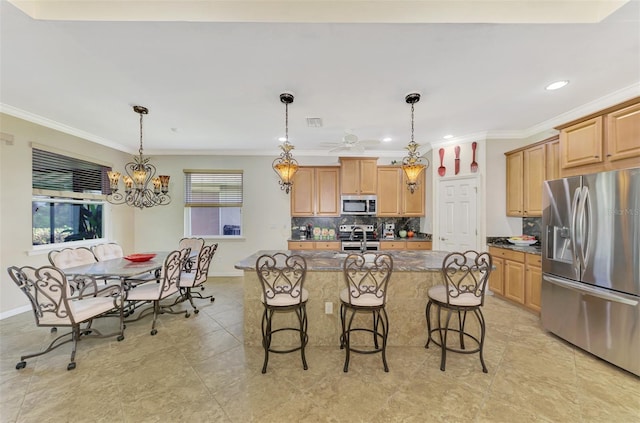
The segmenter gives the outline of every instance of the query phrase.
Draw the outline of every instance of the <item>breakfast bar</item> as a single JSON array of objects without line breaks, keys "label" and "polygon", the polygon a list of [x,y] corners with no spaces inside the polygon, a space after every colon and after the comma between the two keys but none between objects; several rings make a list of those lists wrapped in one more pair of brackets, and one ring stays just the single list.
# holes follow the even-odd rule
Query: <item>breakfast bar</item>
[{"label": "breakfast bar", "polygon": [[[443,251],[388,251],[393,259],[393,273],[389,283],[386,308],[390,323],[389,346],[423,346],[426,341],[426,326],[425,309],[427,302],[427,292],[429,288],[441,282],[440,270],[443,259],[448,253]],[[309,345],[318,346],[338,346],[341,327],[339,312],[340,306],[339,293],[345,286],[342,271],[342,267],[346,254],[333,251],[291,250],[281,250],[287,254],[298,254],[304,257],[307,263],[307,273],[304,287],[309,291],[309,299],[307,305]],[[261,321],[263,307],[260,301],[261,287],[255,268],[256,259],[263,254],[275,254],[275,250],[259,251],[235,264],[236,268],[244,271],[244,344],[252,346],[261,346]],[[300,341],[292,337],[281,341],[285,345],[294,345]],[[281,315],[283,324],[292,323],[291,316]]]}]

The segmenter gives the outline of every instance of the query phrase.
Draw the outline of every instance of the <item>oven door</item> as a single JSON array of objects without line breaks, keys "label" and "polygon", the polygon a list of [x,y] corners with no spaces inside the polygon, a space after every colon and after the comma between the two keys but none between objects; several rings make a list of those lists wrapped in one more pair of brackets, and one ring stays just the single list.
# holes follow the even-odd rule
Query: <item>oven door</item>
[{"label": "oven door", "polygon": [[[358,252],[361,250],[362,244],[360,241],[342,241],[341,245],[342,251],[353,252]],[[379,250],[379,242],[375,241],[368,241],[366,247],[366,251],[375,251]]]}]

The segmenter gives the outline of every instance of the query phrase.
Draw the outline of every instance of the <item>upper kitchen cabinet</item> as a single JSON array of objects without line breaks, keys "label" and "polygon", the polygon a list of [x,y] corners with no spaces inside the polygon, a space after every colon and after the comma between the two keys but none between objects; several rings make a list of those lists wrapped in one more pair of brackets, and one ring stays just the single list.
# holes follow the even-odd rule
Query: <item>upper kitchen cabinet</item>
[{"label": "upper kitchen cabinet", "polygon": [[552,180],[560,178],[560,159],[559,140],[557,136],[545,144],[546,146],[546,169],[545,180]]},{"label": "upper kitchen cabinet", "polygon": [[640,157],[640,103],[612,112],[606,115],[607,145],[607,157],[609,161],[615,161],[630,158],[636,158]]},{"label": "upper kitchen cabinet", "polygon": [[335,217],[340,215],[339,188],[339,180],[340,168],[336,166],[323,166],[321,167],[300,167],[294,177],[293,185],[291,193],[291,215],[295,217],[308,216],[322,216]]},{"label": "upper kitchen cabinet", "polygon": [[354,158],[340,157],[341,181],[341,194],[348,195],[363,195],[376,194],[377,184],[377,158]]},{"label": "upper kitchen cabinet", "polygon": [[415,216],[424,216],[425,208],[425,172],[423,171],[416,189],[412,194],[407,188],[406,176],[400,166],[378,166],[377,171],[377,216],[382,217]]},{"label": "upper kitchen cabinet", "polygon": [[515,216],[536,217],[542,215],[542,189],[543,183],[546,178],[546,169],[547,165],[546,158],[547,145],[552,140],[544,140],[544,141],[534,144],[525,148],[506,153],[507,176],[507,216]]},{"label": "upper kitchen cabinet", "polygon": [[635,167],[640,165],[640,110],[640,97],[639,97],[555,128],[560,130],[560,176],[564,177],[590,173]]}]

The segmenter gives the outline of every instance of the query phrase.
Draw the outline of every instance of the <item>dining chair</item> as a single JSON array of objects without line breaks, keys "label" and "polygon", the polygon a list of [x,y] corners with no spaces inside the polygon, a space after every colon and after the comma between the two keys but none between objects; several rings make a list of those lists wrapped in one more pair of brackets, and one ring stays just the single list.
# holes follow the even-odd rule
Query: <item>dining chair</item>
[{"label": "dining chair", "polygon": [[103,261],[118,258],[123,258],[124,254],[122,247],[116,243],[106,243],[92,246],[91,249],[97,261]]},{"label": "dining chair", "polygon": [[[199,287],[207,281],[209,268],[214,255],[218,248],[218,244],[206,245],[200,249],[198,254],[196,271],[191,273],[182,272],[178,284],[181,294],[171,306],[188,300],[196,315],[199,311],[193,301],[194,295],[200,299],[210,299],[210,303],[215,301],[214,295],[204,296],[198,292],[193,293],[191,289]],[[189,317],[188,311],[185,317]]]},{"label": "dining chair", "polygon": [[51,264],[52,265],[60,269],[66,269],[77,266],[94,263],[97,261],[96,257],[90,249],[85,247],[80,247],[76,248],[65,248],[61,250],[53,250],[48,253],[48,259]]},{"label": "dining chair", "polygon": [[[189,248],[192,254],[197,254],[203,247],[206,241],[202,238],[192,237],[184,237],[179,242],[179,249]],[[191,273],[195,264],[195,257],[188,257],[184,263],[183,272],[187,273]]]},{"label": "dining chair", "polygon": [[[478,353],[484,374],[488,372],[483,356],[483,351],[486,328],[486,324],[481,309],[483,305],[486,285],[492,269],[492,256],[486,252],[481,253],[470,250],[463,252],[453,252],[447,255],[443,260],[441,271],[442,279],[442,284],[431,287],[428,291],[428,303],[425,311],[427,322],[428,339],[425,348],[432,342],[441,347],[441,371],[445,371],[447,351],[466,354]],[[448,332],[458,333],[459,348],[448,343]],[[478,324],[476,329],[469,328],[467,318],[469,311],[476,317]],[[431,307],[436,305],[436,326],[432,327]],[[457,327],[449,327],[453,313],[457,314]],[[474,347],[468,350],[464,341],[471,341]],[[442,319],[443,312],[447,312],[443,324]],[[433,336],[437,331],[438,339]]]},{"label": "dining chair", "polygon": [[[156,324],[157,318],[161,311],[160,301],[178,293],[178,284],[182,269],[184,252],[180,250],[176,250],[169,253],[165,259],[158,278],[137,285],[127,292],[127,301],[137,303],[136,306],[147,302],[151,302],[153,306],[141,311],[137,318],[126,321],[128,322],[136,321],[152,313],[153,317],[151,332],[152,336],[157,334]],[[188,311],[185,311],[185,317],[188,317]]]},{"label": "dining chair", "polygon": [[[78,342],[85,337],[91,337],[102,338],[116,336],[118,341],[122,341],[124,337],[124,329],[122,305],[123,301],[122,289],[118,285],[113,285],[100,289],[96,283],[95,279],[85,278],[85,284],[79,289],[72,289],[63,271],[53,266],[45,266],[38,268],[28,266],[22,267],[11,266],[7,269],[10,276],[19,288],[28,298],[34,314],[36,325],[40,327],[71,327],[71,332],[60,335],[51,342],[46,349],[40,352],[21,356],[15,368],[19,370],[25,367],[27,359],[43,355],[69,342],[73,343],[70,360],[66,370],[73,370],[76,366],[75,358]],[[115,311],[119,321],[119,331],[111,334],[103,334],[91,326],[94,319],[105,316]],[[80,327],[85,322],[86,326]]]},{"label": "dining chair", "polygon": [[[284,253],[276,253],[272,255],[264,254],[256,260],[256,270],[262,289],[261,302],[264,307],[262,322],[262,343],[264,350],[264,360],[262,374],[266,373],[270,352],[281,354],[293,352],[300,350],[304,370],[308,369],[305,353],[305,348],[308,342],[306,305],[309,297],[308,291],[304,287],[307,267],[305,259],[299,255],[288,255]],[[292,346],[272,347],[273,334],[287,331],[298,332],[299,344]],[[273,328],[273,318],[276,313],[293,312],[297,319],[298,327],[288,326]]]},{"label": "dining chair", "polygon": [[[386,349],[389,331],[389,322],[385,307],[387,300],[387,287],[393,271],[393,259],[389,254],[381,253],[352,253],[347,256],[343,264],[343,275],[346,286],[340,293],[341,306],[340,312],[342,331],[340,339],[340,348],[346,351],[343,371],[348,372],[351,352],[363,354],[381,353],[384,371],[388,373],[389,369],[386,358]],[[357,313],[371,313],[372,319],[372,326],[359,325],[353,326]],[[369,333],[373,335],[373,346],[366,346],[365,337],[351,338],[359,333]]]}]

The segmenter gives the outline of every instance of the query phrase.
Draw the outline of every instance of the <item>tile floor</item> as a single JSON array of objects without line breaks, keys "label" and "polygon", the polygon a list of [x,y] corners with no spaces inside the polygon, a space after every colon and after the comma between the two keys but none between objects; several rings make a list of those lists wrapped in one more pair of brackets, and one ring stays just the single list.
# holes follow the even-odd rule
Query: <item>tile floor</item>
[{"label": "tile floor", "polygon": [[[128,325],[122,343],[112,339],[85,340],[79,344],[76,370],[66,371],[70,348],[66,345],[51,353],[29,361],[25,370],[14,370],[20,354],[37,350],[53,339],[47,328],[36,328],[29,312],[0,321],[0,415],[3,422],[382,422],[640,422],[640,379],[567,344],[542,330],[536,316],[497,298],[488,296],[484,310],[488,326],[485,357],[490,373],[482,373],[477,356],[449,354],[446,373],[439,371],[439,348],[389,348],[388,355],[390,373],[384,373],[379,355],[354,355],[347,374],[342,372],[344,353],[337,347],[309,347],[308,352],[309,371],[302,371],[299,354],[272,355],[267,374],[260,374],[263,357],[261,347],[244,348],[242,341],[242,283],[240,278],[211,278],[206,289],[217,297],[214,304],[201,301],[201,313],[187,319],[179,315],[161,315],[156,336],[149,336],[151,322],[148,318]],[[99,322],[98,327],[113,327],[111,322]]]}]

